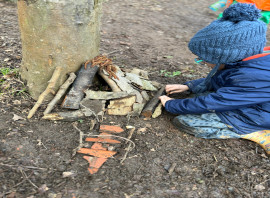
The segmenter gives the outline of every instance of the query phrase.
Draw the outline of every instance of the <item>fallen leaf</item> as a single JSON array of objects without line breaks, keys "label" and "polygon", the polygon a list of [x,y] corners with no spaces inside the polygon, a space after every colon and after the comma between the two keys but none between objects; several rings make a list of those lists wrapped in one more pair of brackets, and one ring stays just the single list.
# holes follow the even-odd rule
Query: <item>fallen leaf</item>
[{"label": "fallen leaf", "polygon": [[14,115],[12,119],[15,121],[22,120],[24,119],[24,118],[15,114]]},{"label": "fallen leaf", "polygon": [[261,185],[263,184],[259,184],[255,186],[254,189],[260,191],[265,190],[265,186]]},{"label": "fallen leaf", "polygon": [[63,178],[70,177],[76,176],[75,175],[75,173],[73,172],[63,172],[62,176],[63,174]]},{"label": "fallen leaf", "polygon": [[139,128],[137,132],[142,133],[146,132],[147,128]]},{"label": "fallen leaf", "polygon": [[46,184],[42,184],[44,185],[40,185],[42,186],[38,188],[38,189],[40,193],[44,193],[49,190],[49,189]]},{"label": "fallen leaf", "polygon": [[18,105],[22,104],[20,103],[22,102],[18,100],[14,100],[13,103],[13,104]]}]

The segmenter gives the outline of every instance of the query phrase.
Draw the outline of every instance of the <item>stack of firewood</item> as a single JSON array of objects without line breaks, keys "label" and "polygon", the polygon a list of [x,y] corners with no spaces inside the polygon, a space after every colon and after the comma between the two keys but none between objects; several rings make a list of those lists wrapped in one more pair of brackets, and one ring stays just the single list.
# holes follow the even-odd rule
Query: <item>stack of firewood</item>
[{"label": "stack of firewood", "polygon": [[[109,115],[118,115],[143,116],[148,118],[152,117],[156,117],[161,114],[161,110],[162,106],[159,101],[158,97],[164,93],[164,87],[159,83],[149,80],[147,71],[138,69],[128,70],[122,70],[118,67],[112,64],[112,60],[104,56],[97,56],[96,58],[83,64],[77,74],[71,73],[69,78],[61,87],[52,101],[48,105],[47,109],[45,110],[43,119],[54,120],[61,120],[72,121],[89,116],[103,116],[105,112]],[[27,118],[31,118],[47,93],[52,89],[53,85],[50,84],[57,75],[56,73],[49,82],[47,89],[41,95],[38,101],[29,114]],[[109,88],[109,91],[102,91],[93,89],[97,75],[103,79]],[[62,97],[66,94],[65,98],[62,103],[61,107],[73,111],[67,111],[55,113],[50,113]],[[66,93],[71,84],[71,87],[67,94]]]}]

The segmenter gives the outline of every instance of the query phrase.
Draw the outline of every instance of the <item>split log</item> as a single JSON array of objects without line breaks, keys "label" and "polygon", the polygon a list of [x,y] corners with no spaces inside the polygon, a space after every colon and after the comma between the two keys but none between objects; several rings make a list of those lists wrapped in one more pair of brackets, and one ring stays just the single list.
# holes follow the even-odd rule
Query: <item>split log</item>
[{"label": "split log", "polygon": [[98,66],[94,66],[93,68],[91,62],[89,62],[86,67],[86,69],[84,64],[82,65],[80,70],[79,71],[76,80],[75,80],[71,89],[63,102],[62,106],[63,108],[72,109],[79,109],[79,106],[81,101],[84,97],[85,93],[83,92],[92,85],[93,81],[94,78],[99,68]]},{"label": "split log", "polygon": [[142,112],[141,115],[147,118],[151,118],[152,115],[154,111],[158,105],[160,101],[159,98],[160,96],[165,94],[165,87],[162,87],[154,96],[145,106],[145,107]]},{"label": "split log", "polygon": [[120,91],[122,92],[113,92],[97,91],[88,90],[84,93],[86,93],[86,95],[85,99],[100,100],[100,99],[105,100],[115,99],[127,97],[128,95],[128,93],[126,92]]},{"label": "split log", "polygon": [[110,101],[110,105],[108,107],[108,114],[111,115],[127,115],[132,112],[133,108],[133,104],[135,103],[136,98],[135,96],[131,96],[126,98],[113,100]]},{"label": "split log", "polygon": [[103,73],[103,70],[99,69],[98,72],[99,75],[104,79],[112,90],[114,92],[121,92],[121,90],[113,80],[108,77],[108,76]]},{"label": "split log", "polygon": [[42,103],[46,96],[50,93],[56,94],[55,93],[54,88],[59,77],[63,68],[61,67],[56,67],[54,72],[50,80],[49,81],[48,85],[44,92],[39,96],[38,100],[34,106],[30,111],[27,117],[28,119],[32,118],[32,117],[35,113],[39,107]]},{"label": "split log", "polygon": [[48,105],[45,111],[44,110],[44,115],[50,113],[52,110],[54,106],[55,106],[65,93],[66,91],[73,82],[75,80],[76,76],[74,73],[70,73],[70,76],[69,77],[65,82],[60,88],[56,95],[53,99]]}]

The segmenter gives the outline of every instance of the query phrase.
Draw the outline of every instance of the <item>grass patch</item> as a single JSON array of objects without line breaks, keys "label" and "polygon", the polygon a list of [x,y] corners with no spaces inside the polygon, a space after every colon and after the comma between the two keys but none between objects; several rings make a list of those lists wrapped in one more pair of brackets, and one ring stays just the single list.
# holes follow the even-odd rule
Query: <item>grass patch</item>
[{"label": "grass patch", "polygon": [[19,70],[6,67],[2,67],[1,69],[0,67],[0,96],[9,95],[7,96],[24,95],[28,92],[27,91],[26,87],[24,84],[19,78]]}]

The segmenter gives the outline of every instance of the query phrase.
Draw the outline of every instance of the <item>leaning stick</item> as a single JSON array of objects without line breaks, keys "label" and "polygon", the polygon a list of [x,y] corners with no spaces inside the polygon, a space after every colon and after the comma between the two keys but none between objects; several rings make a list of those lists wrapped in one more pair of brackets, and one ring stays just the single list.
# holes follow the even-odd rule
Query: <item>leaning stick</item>
[{"label": "leaning stick", "polygon": [[110,76],[105,75],[101,69],[99,69],[98,73],[108,84],[114,93],[115,92],[120,92],[122,91],[115,82],[114,80],[113,82],[113,80],[108,77]]},{"label": "leaning stick", "polygon": [[56,95],[53,99],[48,105],[45,111],[44,110],[44,115],[45,115],[51,112],[53,108],[65,93],[66,91],[73,82],[75,80],[76,76],[74,73],[70,73],[70,76],[69,77],[65,82],[60,88]]},{"label": "leaning stick", "polygon": [[143,116],[146,118],[151,118],[152,115],[159,103],[160,102],[159,97],[160,96],[165,94],[165,87],[162,87],[154,96],[145,106],[141,114]]},{"label": "leaning stick", "polygon": [[42,103],[46,96],[50,93],[54,93],[54,88],[57,81],[60,75],[63,68],[61,67],[56,67],[54,72],[51,78],[48,82],[48,85],[44,92],[39,96],[38,100],[34,106],[30,111],[27,117],[28,119],[32,118],[32,117],[35,113],[39,107]]}]

